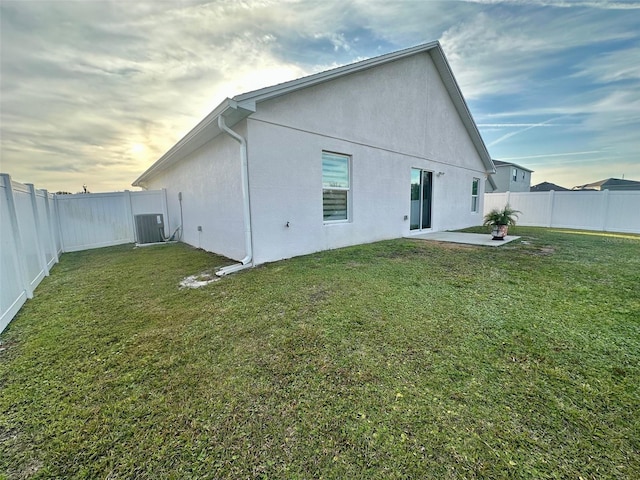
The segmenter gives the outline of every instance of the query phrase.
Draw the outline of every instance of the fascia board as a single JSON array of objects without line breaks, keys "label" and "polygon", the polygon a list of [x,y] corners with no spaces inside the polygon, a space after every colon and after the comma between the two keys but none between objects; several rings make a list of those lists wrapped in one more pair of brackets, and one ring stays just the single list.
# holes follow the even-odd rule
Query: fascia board
[{"label": "fascia board", "polygon": [[533,173],[534,171],[525,167],[522,167],[521,165],[509,162],[506,162],[502,165],[495,165],[495,169],[502,168],[508,168],[513,167],[526,171],[530,173]]},{"label": "fascia board", "polygon": [[134,186],[139,186],[144,187],[147,180],[156,174],[177,162],[221,133],[217,123],[218,116],[224,115],[229,126],[233,126],[246,117],[255,111],[255,102],[252,109],[251,101],[241,105],[237,102],[227,98],[222,102],[179,141],[172,147],[150,167],[131,184]]}]

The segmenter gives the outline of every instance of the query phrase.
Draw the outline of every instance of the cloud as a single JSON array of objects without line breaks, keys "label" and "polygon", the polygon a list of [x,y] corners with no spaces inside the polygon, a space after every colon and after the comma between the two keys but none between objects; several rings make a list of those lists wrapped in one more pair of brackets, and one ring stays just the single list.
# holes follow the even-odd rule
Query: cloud
[{"label": "cloud", "polygon": [[[566,157],[575,156],[590,155],[598,153],[602,153],[598,150],[591,150],[593,151],[573,152],[569,152],[557,153],[541,155],[534,155],[515,157],[502,157],[502,160],[507,161],[513,161],[535,159],[543,159],[553,157]],[[534,161],[529,163],[535,163]]]},{"label": "cloud", "polygon": [[640,9],[640,2],[633,0],[621,1],[599,0],[508,0],[460,0],[470,3],[474,3],[486,5],[504,5],[531,6],[561,8],[590,8],[608,10],[625,10]]},{"label": "cloud", "polygon": [[[130,182],[225,97],[306,74],[304,69],[275,58],[269,48],[276,38],[264,29],[264,34],[255,36],[246,29],[268,5],[258,5],[251,15],[239,15],[245,7],[232,2],[162,4],[162,8],[149,4],[139,4],[124,16],[119,3],[105,2],[72,5],[49,2],[36,5],[2,2],[2,168],[31,182],[33,173],[52,171],[50,164],[69,172],[93,172],[102,161],[127,174],[125,183],[116,185],[106,182],[98,188],[127,188]],[[133,144],[147,145],[145,152],[130,152]],[[100,151],[92,145],[102,145]]]},{"label": "cloud", "polygon": [[552,122],[560,119],[564,117],[556,117],[558,118],[553,118],[546,121],[534,124],[530,124],[525,127],[518,130],[514,132],[510,132],[504,135],[493,141],[486,146],[490,147],[496,145],[507,139],[512,137],[523,133],[534,128],[543,127],[551,124]]},{"label": "cloud", "polygon": [[565,124],[546,123],[541,123],[479,123],[476,125],[480,128],[486,128],[484,127],[493,128],[511,128],[534,127],[549,127],[564,126]]},{"label": "cloud", "polygon": [[619,82],[631,80],[640,80],[640,63],[631,59],[636,59],[640,58],[640,46],[629,46],[631,47],[611,52],[602,53],[578,64],[579,71],[572,76],[577,77],[585,77],[599,83]]},{"label": "cloud", "polygon": [[[57,189],[77,191],[84,182],[94,191],[129,188],[131,182],[226,97],[434,39],[440,39],[463,92],[493,151],[513,156],[540,153],[531,138],[544,128],[547,152],[597,150],[611,152],[621,161],[640,149],[638,145],[638,66],[628,60],[639,56],[637,22],[627,9],[638,7],[638,2],[463,1],[451,2],[344,0],[309,1],[247,0],[124,2],[106,0],[97,2],[0,2],[0,100],[2,169],[18,179]],[[550,143],[558,134],[585,139],[585,149]],[[569,121],[544,123],[555,117],[567,117]]]}]

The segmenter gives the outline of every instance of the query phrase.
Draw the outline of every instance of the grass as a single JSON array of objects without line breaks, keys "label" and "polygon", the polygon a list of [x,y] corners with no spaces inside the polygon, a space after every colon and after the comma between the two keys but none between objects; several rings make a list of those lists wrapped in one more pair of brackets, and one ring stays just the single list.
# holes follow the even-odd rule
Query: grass
[{"label": "grass", "polygon": [[65,254],[0,339],[0,470],[6,478],[233,478],[640,478],[640,236],[596,234],[517,227],[521,240],[496,249],[434,243],[404,239],[347,248],[265,265],[196,289],[178,289],[183,277],[206,274],[227,260],[183,245],[135,249],[131,245]]}]

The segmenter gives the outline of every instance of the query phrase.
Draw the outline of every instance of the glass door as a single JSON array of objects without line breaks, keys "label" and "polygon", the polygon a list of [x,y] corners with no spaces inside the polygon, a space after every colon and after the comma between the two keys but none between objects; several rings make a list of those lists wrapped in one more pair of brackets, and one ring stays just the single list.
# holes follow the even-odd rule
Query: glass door
[{"label": "glass door", "polygon": [[419,169],[411,168],[411,202],[410,225],[410,230],[418,230],[431,228],[432,178],[432,172]]}]

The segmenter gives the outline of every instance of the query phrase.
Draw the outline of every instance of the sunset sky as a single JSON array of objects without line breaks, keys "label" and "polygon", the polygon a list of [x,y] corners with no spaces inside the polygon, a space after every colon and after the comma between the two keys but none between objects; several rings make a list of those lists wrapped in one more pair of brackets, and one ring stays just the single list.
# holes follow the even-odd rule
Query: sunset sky
[{"label": "sunset sky", "polygon": [[611,177],[640,180],[640,1],[502,0],[423,1],[373,0],[311,1],[230,0],[140,1],[0,1],[1,41],[0,62],[0,170],[14,179],[53,191],[79,192],[85,183],[92,192],[123,190],[210,111],[226,97],[422,43],[439,39],[492,158],[516,163],[535,171],[531,184],[547,181],[570,187]]}]

